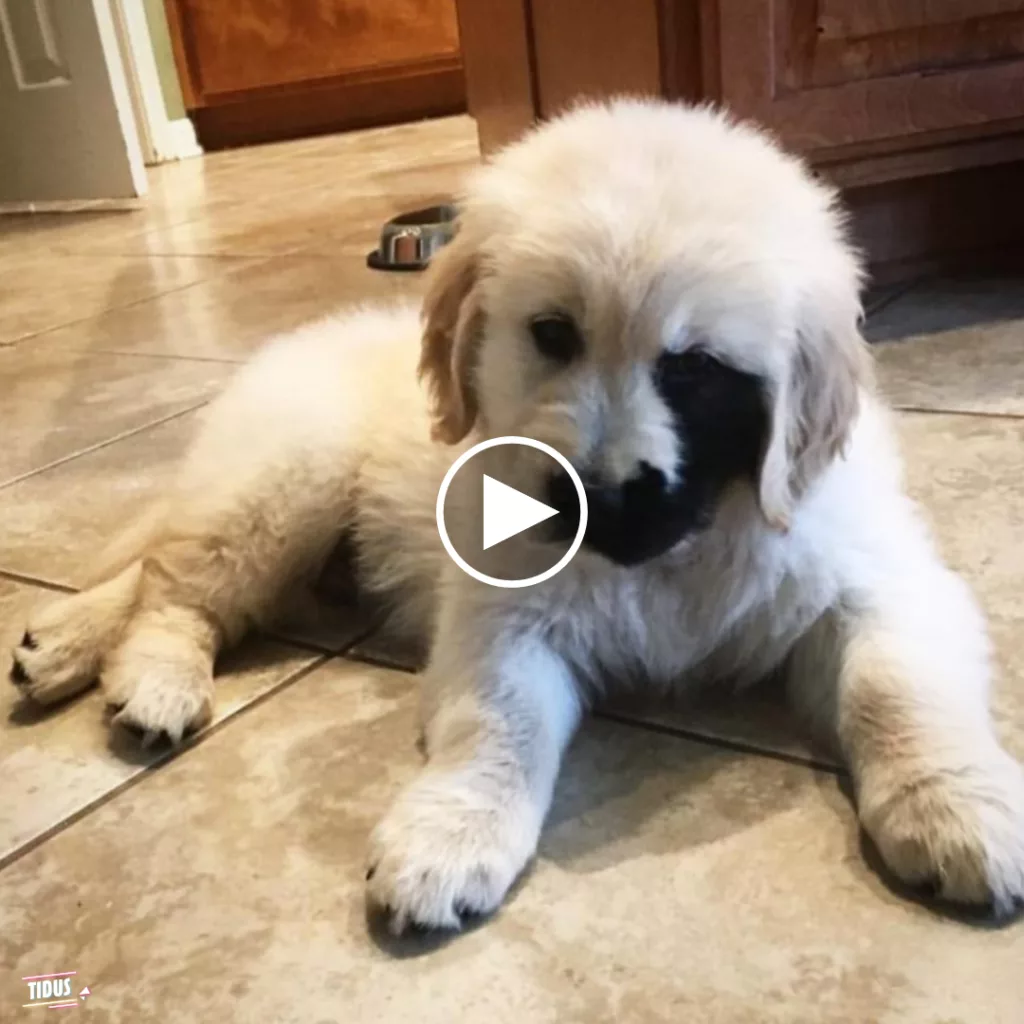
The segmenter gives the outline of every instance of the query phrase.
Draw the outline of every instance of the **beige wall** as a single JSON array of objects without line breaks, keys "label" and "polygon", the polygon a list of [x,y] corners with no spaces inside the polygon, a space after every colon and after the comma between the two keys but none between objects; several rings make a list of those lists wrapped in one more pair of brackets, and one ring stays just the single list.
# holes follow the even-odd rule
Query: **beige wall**
[{"label": "beige wall", "polygon": [[143,0],[146,18],[153,45],[163,96],[168,118],[172,120],[185,117],[185,109],[174,60],[166,18],[162,0]]}]

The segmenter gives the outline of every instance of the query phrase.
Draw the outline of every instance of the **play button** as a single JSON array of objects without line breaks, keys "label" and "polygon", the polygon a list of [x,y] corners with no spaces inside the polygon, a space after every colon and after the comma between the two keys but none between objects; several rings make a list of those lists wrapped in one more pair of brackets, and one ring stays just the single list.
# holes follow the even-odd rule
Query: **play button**
[{"label": "play button", "polygon": [[[448,554],[462,570],[479,581],[503,588],[527,587],[547,580],[564,568],[580,548],[587,525],[586,497],[582,482],[569,461],[553,447],[529,438],[509,436],[488,440],[469,449],[448,469],[439,491],[436,506],[438,532]],[[546,501],[554,478],[564,482],[571,480],[577,501],[556,507]]]},{"label": "play button", "polygon": [[497,544],[558,514],[557,510],[485,474],[483,478],[483,513],[482,517],[483,549],[487,550]]}]

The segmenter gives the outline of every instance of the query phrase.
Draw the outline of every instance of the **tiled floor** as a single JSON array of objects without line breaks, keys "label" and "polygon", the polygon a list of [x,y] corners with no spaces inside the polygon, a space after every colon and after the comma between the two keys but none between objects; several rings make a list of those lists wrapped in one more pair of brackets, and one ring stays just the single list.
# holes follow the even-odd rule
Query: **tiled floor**
[{"label": "tiled floor", "polygon": [[[1023,1024],[1024,921],[997,930],[954,919],[893,893],[866,860],[841,775],[806,746],[770,692],[737,706],[618,711],[589,725],[571,752],[536,864],[500,915],[452,942],[392,941],[368,925],[362,898],[362,856],[367,831],[416,761],[414,653],[398,650],[362,616],[335,608],[317,628],[250,642],[223,663],[215,723],[177,758],[109,737],[97,694],[44,716],[16,703],[12,688],[0,700],[0,1019],[22,1019],[26,976],[71,970],[93,993],[78,1011],[96,1021],[273,1021],[700,1022],[730,1024]],[[362,265],[381,219],[450,193],[476,155],[470,122],[454,120],[226,153],[154,171],[152,201],[132,214],[0,221],[0,640],[13,640],[30,605],[79,582],[83,559],[157,489],[193,430],[197,410],[262,338],[345,301],[417,292],[417,277],[374,274]],[[1003,737],[1018,757],[1024,750],[1024,280],[931,281],[879,301],[869,319],[884,388],[900,412],[911,488],[927,505],[948,558],[970,579],[988,610],[1001,660],[996,705]]]}]

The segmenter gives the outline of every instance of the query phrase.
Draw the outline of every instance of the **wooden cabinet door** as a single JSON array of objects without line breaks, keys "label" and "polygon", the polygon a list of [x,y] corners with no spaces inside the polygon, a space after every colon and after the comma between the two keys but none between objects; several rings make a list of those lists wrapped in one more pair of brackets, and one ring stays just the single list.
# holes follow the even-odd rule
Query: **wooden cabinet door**
[{"label": "wooden cabinet door", "polygon": [[451,112],[465,106],[455,0],[165,0],[176,45],[176,59],[185,84],[186,101],[205,145],[230,144]]},{"label": "wooden cabinet door", "polygon": [[919,140],[999,133],[1024,126],[1024,0],[703,0],[704,53],[711,56],[710,90],[738,113],[769,125],[786,144],[811,155],[843,147],[906,148]]}]

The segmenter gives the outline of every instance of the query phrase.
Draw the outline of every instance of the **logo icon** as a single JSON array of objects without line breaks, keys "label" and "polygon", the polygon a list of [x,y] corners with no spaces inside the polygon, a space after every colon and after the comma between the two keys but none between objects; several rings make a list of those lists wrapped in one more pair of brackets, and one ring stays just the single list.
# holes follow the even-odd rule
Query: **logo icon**
[{"label": "logo icon", "polygon": [[80,1005],[91,993],[89,986],[84,986],[75,996],[72,979],[77,975],[76,970],[49,974],[23,977],[22,979],[28,986],[29,1002],[21,1005],[26,1008],[48,1008],[52,1009],[69,1008]]}]

